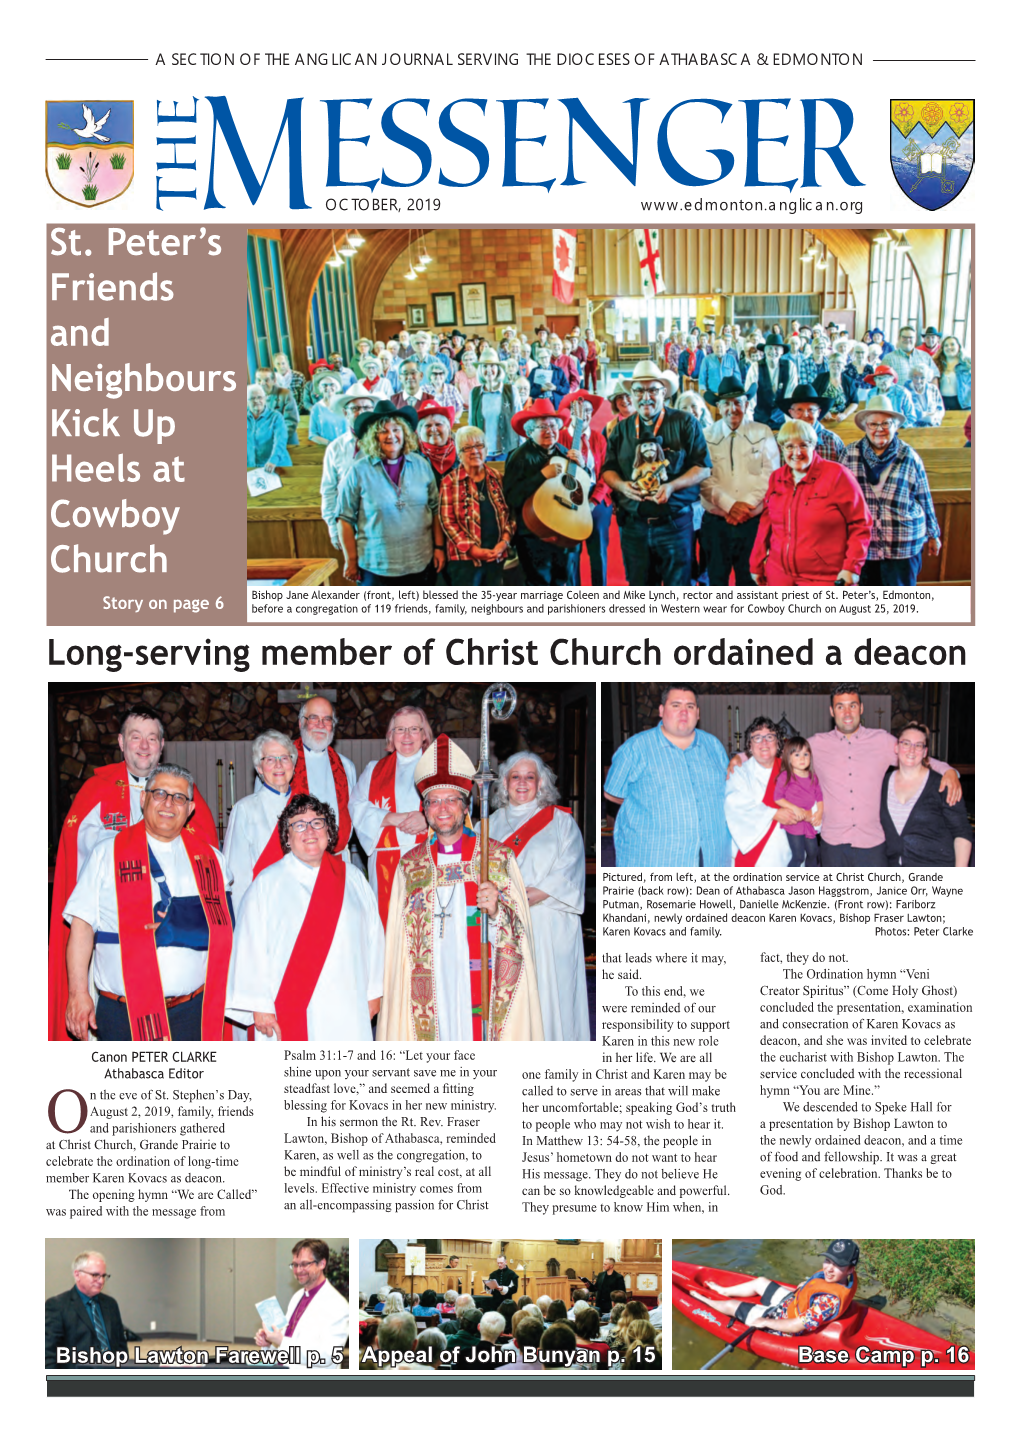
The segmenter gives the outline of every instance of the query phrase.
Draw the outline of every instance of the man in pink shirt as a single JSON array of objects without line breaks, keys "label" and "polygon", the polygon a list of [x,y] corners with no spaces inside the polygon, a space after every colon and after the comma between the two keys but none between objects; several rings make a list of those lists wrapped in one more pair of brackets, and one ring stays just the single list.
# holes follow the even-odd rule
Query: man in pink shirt
[{"label": "man in pink shirt", "polygon": [[[821,867],[865,867],[886,865],[884,835],[879,816],[882,783],[887,769],[897,763],[894,737],[887,731],[862,726],[863,702],[857,686],[837,685],[830,696],[830,711],[835,728],[810,737],[813,767],[825,798],[820,851]],[[931,759],[931,768],[942,776],[941,790],[946,792],[949,803],[954,805],[962,795],[958,773],[944,763]]]}]

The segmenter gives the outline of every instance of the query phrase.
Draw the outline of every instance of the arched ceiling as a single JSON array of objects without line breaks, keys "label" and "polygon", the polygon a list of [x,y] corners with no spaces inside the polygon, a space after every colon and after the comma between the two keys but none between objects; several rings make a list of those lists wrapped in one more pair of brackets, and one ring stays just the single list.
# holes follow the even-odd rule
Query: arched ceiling
[{"label": "arched ceiling", "polygon": [[[313,293],[321,270],[332,251],[334,236],[339,237],[344,229],[316,228],[294,228],[280,231],[285,283],[292,314],[292,325],[300,324],[302,339],[308,334]],[[359,250],[353,269],[357,309],[363,332],[369,330],[376,297],[387,271],[408,243],[408,228],[363,228],[365,243]],[[877,229],[810,228],[811,233],[836,256],[851,284],[858,308],[867,308],[870,242]],[[932,243],[931,228],[907,231],[912,244],[923,249],[926,241]]]}]

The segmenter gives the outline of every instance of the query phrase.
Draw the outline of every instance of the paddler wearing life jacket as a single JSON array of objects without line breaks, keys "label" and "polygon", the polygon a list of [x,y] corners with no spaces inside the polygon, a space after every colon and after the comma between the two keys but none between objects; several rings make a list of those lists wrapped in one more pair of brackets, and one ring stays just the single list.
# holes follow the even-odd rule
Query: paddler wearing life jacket
[{"label": "paddler wearing life jacket", "polygon": [[846,1313],[856,1293],[857,1283],[856,1267],[861,1253],[854,1240],[835,1240],[826,1250],[821,1271],[800,1283],[794,1290],[763,1277],[724,1287],[708,1282],[705,1286],[715,1294],[725,1296],[717,1299],[693,1290],[691,1294],[720,1313],[728,1314],[749,1327],[767,1320],[767,1331],[791,1335],[811,1334]]}]

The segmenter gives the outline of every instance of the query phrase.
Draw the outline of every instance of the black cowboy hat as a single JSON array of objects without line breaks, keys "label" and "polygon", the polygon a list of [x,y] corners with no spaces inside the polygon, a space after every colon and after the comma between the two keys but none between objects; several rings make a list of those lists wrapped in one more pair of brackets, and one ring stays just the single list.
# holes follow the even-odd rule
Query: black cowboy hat
[{"label": "black cowboy hat", "polygon": [[812,384],[799,384],[790,396],[776,401],[777,405],[781,410],[789,415],[791,405],[797,403],[810,403],[815,404],[820,408],[819,420],[825,416],[831,405],[831,400],[825,397],[819,396]]},{"label": "black cowboy hat", "polygon": [[776,332],[770,332],[765,338],[762,347],[777,346],[782,348],[784,354],[790,353],[790,346],[784,340],[780,334]]},{"label": "black cowboy hat", "polygon": [[419,421],[416,410],[412,407],[396,408],[389,399],[380,399],[373,410],[362,414],[353,421],[352,430],[357,438],[361,439],[369,426],[382,421],[402,420],[414,434]]},{"label": "black cowboy hat", "polygon": [[716,391],[717,403],[728,398],[742,397],[747,398],[747,390],[744,384],[731,376],[726,376]]}]

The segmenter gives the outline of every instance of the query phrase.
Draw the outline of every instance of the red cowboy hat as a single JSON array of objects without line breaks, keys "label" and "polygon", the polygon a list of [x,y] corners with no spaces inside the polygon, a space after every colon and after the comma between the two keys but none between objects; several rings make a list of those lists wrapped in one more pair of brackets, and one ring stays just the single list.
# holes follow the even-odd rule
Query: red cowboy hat
[{"label": "red cowboy hat", "polygon": [[891,376],[894,382],[898,382],[898,376],[894,368],[887,365],[879,365],[872,372],[866,375],[864,380],[866,384],[872,384],[876,377],[887,376]]},{"label": "red cowboy hat", "polygon": [[590,426],[592,430],[601,433],[609,420],[613,415],[612,406],[608,399],[592,393],[583,389],[578,389],[565,396],[561,406],[567,413],[569,426],[569,411],[572,404],[577,401],[585,401],[591,404],[593,410]]},{"label": "red cowboy hat", "polygon": [[430,398],[417,407],[418,419],[419,423],[429,417],[437,415],[445,416],[452,427],[455,417],[455,410],[451,407],[440,406],[434,399]]},{"label": "red cowboy hat", "polygon": [[539,398],[531,401],[525,409],[514,415],[511,421],[513,429],[520,435],[525,436],[525,424],[530,421],[547,418],[558,418],[563,422],[569,417],[569,413],[562,407],[556,410],[549,399]]}]

